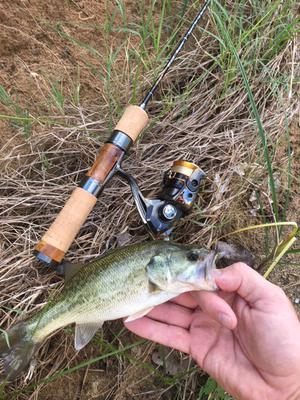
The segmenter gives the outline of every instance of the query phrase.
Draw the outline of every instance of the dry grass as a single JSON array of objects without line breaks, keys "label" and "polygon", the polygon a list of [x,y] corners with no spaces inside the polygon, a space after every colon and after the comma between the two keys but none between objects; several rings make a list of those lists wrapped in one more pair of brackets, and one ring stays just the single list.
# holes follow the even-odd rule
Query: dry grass
[{"label": "dry grass", "polygon": [[[174,160],[183,158],[199,164],[208,177],[195,211],[177,226],[175,239],[184,242],[196,242],[208,246],[220,236],[247,225],[274,220],[274,214],[266,169],[256,126],[239,71],[233,60],[227,62],[230,55],[211,34],[200,35],[199,30],[194,40],[183,53],[164,83],[150,110],[154,122],[124,162],[124,167],[136,177],[145,193],[158,189],[162,178],[162,171],[167,170]],[[66,80],[63,92],[52,90],[43,74],[35,79],[36,87],[50,102],[46,113],[37,112],[37,106],[24,106],[26,98],[20,97],[21,108],[29,110],[30,126],[24,125],[27,116],[15,113],[9,122],[0,123],[4,135],[0,152],[0,272],[1,325],[4,330],[27,312],[33,313],[42,307],[49,294],[61,286],[61,282],[52,272],[37,265],[32,255],[34,247],[57,214],[82,175],[93,162],[96,153],[108,136],[108,126],[116,122],[130,95],[130,76],[138,75],[138,66],[126,57],[127,52],[140,52],[139,45],[134,35],[124,33],[127,47],[117,55],[109,81],[100,84],[94,75],[81,72],[80,83],[85,95],[76,102],[71,90],[74,78]],[[275,176],[280,214],[282,219],[287,196],[295,197],[297,185],[289,186],[288,163],[291,157],[287,152],[287,128],[299,113],[299,106],[295,83],[299,82],[298,42],[290,38],[264,66],[247,66],[250,83],[267,137]],[[84,376],[78,372],[61,381],[69,387],[70,398],[84,399],[84,385],[89,379],[90,368],[105,370],[110,380],[88,398],[109,399],[145,398],[149,399],[168,398],[196,399],[193,389],[197,390],[199,378],[197,373],[171,383],[146,367],[138,373],[143,362],[147,363],[154,346],[145,345],[129,353],[132,360],[120,355],[86,368]],[[117,245],[120,233],[127,231],[131,236],[131,243],[146,240],[147,235],[133,205],[130,190],[119,178],[115,178],[102,195],[68,254],[70,260],[86,261]],[[38,382],[65,368],[109,349],[99,349],[99,343],[109,343],[113,338],[116,348],[120,349],[134,339],[126,333],[115,339],[121,328],[118,324],[108,324],[98,342],[81,355],[75,355],[72,345],[73,331],[65,331],[48,340],[38,355],[38,366],[33,376],[33,382]],[[28,383],[22,378],[8,389],[8,398],[33,399],[50,399],[42,388],[32,389],[27,393],[23,390]],[[264,246],[265,232],[239,236],[236,240],[245,244],[260,258],[266,255]],[[153,78],[150,53],[144,59],[149,62],[148,67],[139,72],[139,80],[145,88]],[[215,20],[211,16],[204,29],[218,36]],[[5,103],[2,114],[12,115],[12,107]],[[87,94],[89,86],[98,94],[98,99]],[[72,45],[86,57],[85,51],[73,43]],[[120,37],[111,42],[114,50]],[[69,399],[67,392],[57,397]],[[227,1],[227,7],[234,7],[233,2]],[[257,52],[265,45],[262,40]],[[53,383],[48,390],[58,388]],[[247,46],[238,53],[247,52]],[[290,212],[290,218],[298,218]]]}]

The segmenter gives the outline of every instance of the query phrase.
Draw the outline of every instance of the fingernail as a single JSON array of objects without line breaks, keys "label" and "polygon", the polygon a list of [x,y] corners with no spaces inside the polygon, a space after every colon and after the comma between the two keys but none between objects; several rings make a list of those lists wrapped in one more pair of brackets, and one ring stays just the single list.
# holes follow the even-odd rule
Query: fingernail
[{"label": "fingernail", "polygon": [[221,325],[229,329],[232,329],[233,323],[232,318],[228,315],[224,313],[220,313],[218,317],[218,321],[219,321]]}]

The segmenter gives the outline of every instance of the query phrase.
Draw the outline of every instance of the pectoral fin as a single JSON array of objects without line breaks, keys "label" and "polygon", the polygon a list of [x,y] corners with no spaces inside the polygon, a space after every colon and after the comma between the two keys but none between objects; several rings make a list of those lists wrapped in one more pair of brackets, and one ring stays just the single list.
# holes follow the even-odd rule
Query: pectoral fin
[{"label": "pectoral fin", "polygon": [[100,321],[92,324],[76,324],[75,333],[75,348],[76,350],[80,350],[86,346],[91,340],[99,329],[103,326],[103,321]]},{"label": "pectoral fin", "polygon": [[154,286],[149,285],[149,290],[150,292],[155,291],[158,289],[162,290],[166,287],[169,277],[168,275],[169,273],[167,262],[169,261],[165,259],[165,258],[158,254],[158,255],[153,256],[150,260],[146,268],[147,268],[147,273],[149,280],[149,282]]},{"label": "pectoral fin", "polygon": [[148,308],[141,311],[128,317],[125,321],[126,322],[131,322],[141,318],[149,313],[154,307],[150,307],[152,308]]},{"label": "pectoral fin", "polygon": [[156,293],[162,290],[154,283],[150,281],[149,282],[148,287],[149,293]]}]

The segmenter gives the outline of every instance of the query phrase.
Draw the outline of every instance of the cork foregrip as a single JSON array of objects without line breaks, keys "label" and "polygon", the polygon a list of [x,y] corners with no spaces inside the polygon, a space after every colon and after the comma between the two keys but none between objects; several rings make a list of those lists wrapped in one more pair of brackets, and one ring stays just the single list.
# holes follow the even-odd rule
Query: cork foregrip
[{"label": "cork foregrip", "polygon": [[97,198],[81,188],[76,188],[56,219],[43,237],[41,244],[48,245],[64,253],[68,250],[77,234],[95,205]]},{"label": "cork foregrip", "polygon": [[130,105],[126,109],[123,115],[117,125],[115,129],[125,133],[135,142],[138,137],[143,130],[148,124],[149,118],[147,114],[143,109],[138,106]]}]

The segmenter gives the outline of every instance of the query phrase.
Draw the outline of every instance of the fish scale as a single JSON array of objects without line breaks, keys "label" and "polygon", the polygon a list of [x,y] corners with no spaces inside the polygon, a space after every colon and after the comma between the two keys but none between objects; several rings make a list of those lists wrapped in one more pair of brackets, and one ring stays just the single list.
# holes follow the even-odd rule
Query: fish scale
[{"label": "fish scale", "polygon": [[[112,251],[107,256],[97,259],[86,265],[67,283],[63,292],[56,300],[50,301],[49,305],[37,316],[32,321],[32,326],[38,324],[34,334],[34,338],[39,341],[43,339],[55,330],[78,321],[89,321],[88,314],[92,314],[91,319],[106,320],[117,319],[126,315],[116,316],[113,315],[114,310],[119,309],[126,299],[129,308],[131,302],[135,301],[142,300],[143,294],[148,293],[149,280],[146,271],[146,267],[152,257],[160,251],[168,249],[168,245],[163,242],[150,242],[146,244],[139,244]],[[174,251],[174,245],[170,248]]]},{"label": "fish scale", "polygon": [[83,265],[66,266],[66,270],[71,268],[75,271],[80,268],[67,282],[63,291],[49,301],[47,305],[38,313],[26,321],[21,321],[8,332],[9,348],[4,337],[0,338],[0,361],[3,365],[4,373],[0,373],[1,379],[5,374],[11,379],[16,378],[26,366],[43,340],[57,330],[68,325],[75,323],[75,349],[82,349],[92,338],[105,321],[128,317],[132,320],[139,318],[146,314],[155,306],[163,303],[185,292],[192,290],[216,290],[215,280],[211,277],[211,271],[215,266],[216,253],[194,246],[189,246],[163,241],[152,241],[133,245],[114,250],[102,257]]}]

